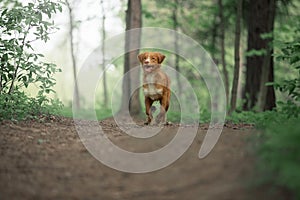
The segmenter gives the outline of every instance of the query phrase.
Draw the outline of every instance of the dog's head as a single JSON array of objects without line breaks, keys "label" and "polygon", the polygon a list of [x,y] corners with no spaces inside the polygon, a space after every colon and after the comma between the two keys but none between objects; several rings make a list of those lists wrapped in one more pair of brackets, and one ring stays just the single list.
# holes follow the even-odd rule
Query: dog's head
[{"label": "dog's head", "polygon": [[158,52],[146,52],[138,55],[138,58],[141,63],[143,67],[144,72],[146,73],[150,73],[158,69],[165,58],[165,55],[162,54]]}]

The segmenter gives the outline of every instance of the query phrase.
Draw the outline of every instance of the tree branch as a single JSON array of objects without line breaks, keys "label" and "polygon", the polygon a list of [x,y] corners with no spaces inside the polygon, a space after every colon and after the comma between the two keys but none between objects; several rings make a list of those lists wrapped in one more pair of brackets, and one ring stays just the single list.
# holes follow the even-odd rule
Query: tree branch
[{"label": "tree branch", "polygon": [[[12,81],[9,89],[8,94],[11,94],[13,91],[13,89],[16,77],[17,77],[18,70],[20,66],[21,60],[21,55],[19,58],[19,62],[16,62],[16,58],[15,61],[15,69]],[[31,23],[33,22],[30,21],[27,29],[22,40],[21,51],[22,55],[24,51],[25,42],[28,34],[31,27]]]}]

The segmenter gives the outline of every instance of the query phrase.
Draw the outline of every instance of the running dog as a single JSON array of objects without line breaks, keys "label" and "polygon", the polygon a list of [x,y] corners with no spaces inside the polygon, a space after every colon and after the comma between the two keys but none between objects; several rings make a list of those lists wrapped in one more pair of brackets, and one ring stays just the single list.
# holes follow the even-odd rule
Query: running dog
[{"label": "running dog", "polygon": [[[168,110],[170,102],[170,94],[171,96],[170,87],[170,80],[168,76],[161,69],[161,63],[165,60],[165,55],[157,52],[146,52],[138,55],[139,60],[142,65],[143,71],[143,90],[145,98],[145,103],[147,119],[145,123],[147,125],[159,124],[159,125],[163,124],[167,124],[166,113]],[[154,101],[159,101],[161,106],[160,107],[160,112],[154,122],[152,112],[155,111],[155,107],[151,107]]]}]

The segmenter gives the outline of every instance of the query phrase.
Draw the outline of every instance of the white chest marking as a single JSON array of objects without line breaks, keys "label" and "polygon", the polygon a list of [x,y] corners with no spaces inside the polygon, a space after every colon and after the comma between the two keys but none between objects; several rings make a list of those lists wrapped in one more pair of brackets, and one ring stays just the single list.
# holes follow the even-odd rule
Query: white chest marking
[{"label": "white chest marking", "polygon": [[163,92],[163,89],[162,88],[158,89],[155,87],[154,82],[154,75],[151,74],[147,76],[145,81],[146,81],[147,85],[148,83],[148,88],[144,88],[144,95],[150,97],[152,100],[156,100],[160,98]]}]

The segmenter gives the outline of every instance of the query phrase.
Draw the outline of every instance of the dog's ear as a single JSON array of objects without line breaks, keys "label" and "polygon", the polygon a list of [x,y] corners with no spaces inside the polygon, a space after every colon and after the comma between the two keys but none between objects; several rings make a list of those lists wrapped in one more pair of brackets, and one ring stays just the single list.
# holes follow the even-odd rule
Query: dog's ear
[{"label": "dog's ear", "polygon": [[140,63],[143,63],[143,59],[145,55],[145,53],[142,53],[138,55],[138,60],[139,58]]},{"label": "dog's ear", "polygon": [[157,53],[158,57],[158,63],[160,64],[164,61],[165,57],[166,56],[160,53]]}]

